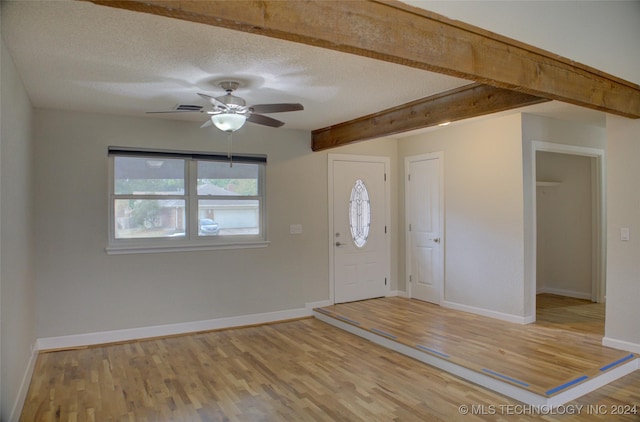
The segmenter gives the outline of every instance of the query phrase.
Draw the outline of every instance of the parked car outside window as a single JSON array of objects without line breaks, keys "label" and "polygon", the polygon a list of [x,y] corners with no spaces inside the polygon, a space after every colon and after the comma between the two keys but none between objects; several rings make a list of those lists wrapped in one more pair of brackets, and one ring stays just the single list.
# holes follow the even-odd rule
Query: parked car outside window
[{"label": "parked car outside window", "polygon": [[219,235],[219,226],[217,222],[211,219],[199,219],[199,235],[204,236]]}]

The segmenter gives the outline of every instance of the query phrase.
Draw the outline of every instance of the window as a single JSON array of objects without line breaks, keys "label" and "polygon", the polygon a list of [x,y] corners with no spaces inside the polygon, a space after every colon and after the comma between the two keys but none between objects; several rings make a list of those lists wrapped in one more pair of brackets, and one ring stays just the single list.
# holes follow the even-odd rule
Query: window
[{"label": "window", "polygon": [[110,171],[110,198],[109,253],[121,253],[152,252],[166,250],[187,250],[266,246],[265,219],[265,156],[233,156],[233,164],[226,155],[161,151],[133,150],[111,147],[109,151]]}]

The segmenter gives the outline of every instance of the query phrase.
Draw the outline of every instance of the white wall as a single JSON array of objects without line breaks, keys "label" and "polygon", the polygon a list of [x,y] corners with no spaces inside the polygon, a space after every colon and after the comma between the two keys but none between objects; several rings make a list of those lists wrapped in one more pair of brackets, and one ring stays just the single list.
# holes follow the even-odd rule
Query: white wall
[{"label": "white wall", "polygon": [[[37,303],[37,334],[39,338],[178,323],[301,308],[308,302],[329,299],[328,270],[327,153],[311,153],[308,132],[247,126],[233,135],[236,152],[264,153],[268,155],[267,176],[267,227],[270,246],[262,249],[230,250],[124,255],[107,255],[104,249],[107,244],[107,149],[109,145],[204,151],[226,151],[226,135],[219,131],[199,129],[197,122],[172,121],[163,119],[137,118],[46,110],[37,110],[36,115],[36,159]],[[355,153],[364,151],[368,154],[389,156],[396,163],[396,141],[383,140],[359,144],[331,152]],[[302,223],[303,235],[289,235],[289,224]],[[397,271],[397,259],[393,258],[392,275]],[[394,240],[393,255],[397,254]]]},{"label": "white wall", "polygon": [[[607,186],[608,243],[607,268],[607,300],[604,344],[640,353],[640,308],[638,304],[640,297],[640,235],[640,190],[637,185],[640,180],[640,120],[631,120],[613,116],[607,116],[608,159]],[[621,241],[619,230],[624,227],[630,228],[630,241]]]},{"label": "white wall", "polygon": [[[458,123],[448,127],[400,139],[398,149],[400,158],[430,152],[445,151],[445,305],[514,321],[527,322],[534,319],[535,265],[535,212],[532,148],[532,141],[538,141],[597,149],[605,146],[605,132],[603,128],[527,114],[514,114],[507,116]],[[400,256],[404,260],[404,233],[401,233]],[[400,267],[400,289],[407,277]],[[399,185],[401,208],[404,201],[403,185]],[[404,228],[404,212],[400,211],[400,225]]]},{"label": "white wall", "polygon": [[421,0],[402,0],[403,2],[416,6],[471,24],[543,49],[614,75],[635,83],[640,84],[640,55],[635,53],[635,42],[640,39],[640,0],[560,0],[550,1],[528,0],[509,1],[447,0],[443,1]]},{"label": "white wall", "polygon": [[552,186],[537,186],[537,293],[550,293],[586,299],[592,299],[592,257],[593,217],[595,213],[593,209],[592,186],[592,161],[596,158],[542,151],[536,153],[536,173],[538,181],[560,183]]},{"label": "white wall", "polygon": [[0,349],[0,420],[11,421],[20,412],[26,393],[34,360],[31,349],[35,343],[34,244],[32,225],[32,185],[33,181],[32,148],[32,109],[21,80],[3,43],[0,38],[0,104],[0,194],[1,198],[0,207],[0,331],[1,338]]},{"label": "white wall", "polygon": [[[445,221],[444,243],[445,247],[445,305],[481,312],[497,314],[518,321],[524,314],[524,300],[523,203],[521,120],[520,113],[509,116],[474,122],[457,124],[446,128],[401,139],[398,146],[400,161],[409,156],[438,151],[444,151]],[[402,233],[400,245],[404,245],[404,233]],[[402,280],[406,280],[406,274],[401,270]],[[404,191],[399,200],[404,203]],[[404,248],[399,255],[404,259]]]}]

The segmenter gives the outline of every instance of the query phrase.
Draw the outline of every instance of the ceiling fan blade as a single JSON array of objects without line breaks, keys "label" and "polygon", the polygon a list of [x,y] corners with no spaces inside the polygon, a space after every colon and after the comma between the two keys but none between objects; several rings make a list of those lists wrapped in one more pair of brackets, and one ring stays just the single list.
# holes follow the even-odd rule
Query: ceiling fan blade
[{"label": "ceiling fan blade", "polygon": [[200,127],[201,128],[205,128],[213,125],[212,121],[209,119],[205,121]]},{"label": "ceiling fan blade", "polygon": [[144,112],[147,114],[154,114],[173,113],[191,113],[196,112],[201,113],[204,111],[200,110],[168,110],[166,111],[154,111]]},{"label": "ceiling fan blade", "polygon": [[258,113],[271,113],[286,112],[304,110],[303,105],[298,103],[279,103],[277,104],[260,104],[251,106],[250,108],[253,112]]},{"label": "ceiling fan blade", "polygon": [[228,106],[215,98],[206,94],[200,93],[198,93],[198,95],[209,102],[213,105],[217,107],[222,107],[226,109],[227,107]]},{"label": "ceiling fan blade", "polygon": [[284,122],[259,114],[251,114],[247,119],[247,121],[258,124],[273,127],[280,127],[284,125]]}]

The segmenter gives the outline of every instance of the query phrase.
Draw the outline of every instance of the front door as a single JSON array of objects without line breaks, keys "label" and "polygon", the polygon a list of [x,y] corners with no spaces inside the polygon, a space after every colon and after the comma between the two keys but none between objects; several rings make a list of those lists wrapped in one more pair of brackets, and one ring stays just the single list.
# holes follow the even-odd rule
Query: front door
[{"label": "front door", "polygon": [[410,297],[438,304],[442,302],[443,280],[443,246],[442,197],[441,193],[442,179],[442,159],[441,154],[435,153],[413,157],[409,157],[405,160],[406,182],[407,240],[407,269]]},{"label": "front door", "polygon": [[330,198],[331,250],[333,269],[334,303],[341,303],[385,296],[389,291],[389,246],[387,222],[388,216],[388,206],[386,172],[389,160],[383,157],[370,157],[330,155]]}]

